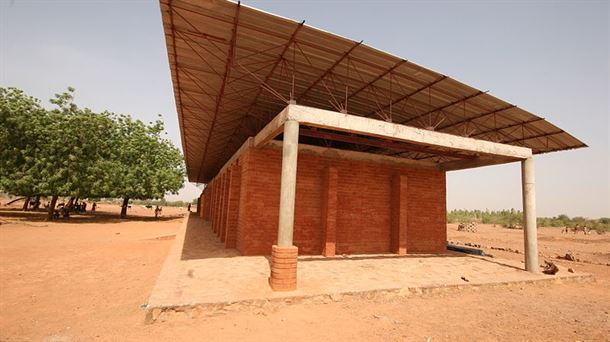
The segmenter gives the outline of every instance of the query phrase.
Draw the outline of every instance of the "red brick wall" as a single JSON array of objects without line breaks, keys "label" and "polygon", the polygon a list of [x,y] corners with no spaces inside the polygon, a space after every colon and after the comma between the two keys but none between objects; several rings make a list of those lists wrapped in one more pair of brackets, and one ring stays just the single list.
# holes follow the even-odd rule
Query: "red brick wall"
[{"label": "red brick wall", "polygon": [[[445,172],[424,170],[364,161],[344,160],[301,152],[298,158],[294,242],[299,249],[299,254],[321,254],[326,241],[323,231],[324,197],[329,195],[324,190],[324,178],[327,167],[334,167],[337,171],[336,249],[336,253],[386,253],[391,251],[392,217],[394,209],[392,191],[392,179],[397,175],[404,175],[408,181],[406,200],[400,203],[401,209],[406,210],[407,226],[406,240],[407,253],[441,253],[445,251],[446,237]],[[281,164],[281,150],[271,148],[247,150],[239,159],[241,174],[239,211],[237,227],[236,248],[244,255],[269,255],[277,235]]]}]

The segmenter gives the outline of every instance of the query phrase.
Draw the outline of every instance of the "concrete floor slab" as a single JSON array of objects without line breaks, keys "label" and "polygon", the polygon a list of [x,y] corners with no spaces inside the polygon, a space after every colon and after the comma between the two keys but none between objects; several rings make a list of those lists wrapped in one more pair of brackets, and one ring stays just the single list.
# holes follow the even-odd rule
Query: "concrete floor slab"
[{"label": "concrete floor slab", "polygon": [[405,295],[470,286],[488,286],[548,281],[555,281],[559,279],[587,279],[589,274],[569,273],[563,268],[556,276],[529,273],[522,270],[522,263],[450,252],[445,255],[413,255],[401,256],[390,254],[341,256],[333,258],[317,256],[300,256],[298,263],[298,290],[288,292],[273,292],[268,285],[269,267],[269,258],[264,256],[242,256],[234,249],[226,249],[212,231],[208,223],[193,214],[181,226],[147,304],[146,322],[153,322],[169,312],[178,312],[191,317],[244,307],[261,306],[274,302],[292,302],[309,300],[335,300],[340,296],[354,296],[368,298],[379,296]]}]

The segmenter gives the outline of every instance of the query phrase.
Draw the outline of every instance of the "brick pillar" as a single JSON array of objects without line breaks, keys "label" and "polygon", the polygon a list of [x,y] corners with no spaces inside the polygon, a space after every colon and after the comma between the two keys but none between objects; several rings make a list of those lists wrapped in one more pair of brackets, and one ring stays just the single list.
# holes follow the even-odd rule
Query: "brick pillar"
[{"label": "brick pillar", "polygon": [[205,220],[210,220],[211,216],[212,196],[212,188],[209,183],[206,187],[206,195],[205,214]]},{"label": "brick pillar", "polygon": [[216,233],[218,228],[218,224],[217,223],[218,219],[219,205],[219,195],[220,193],[219,188],[220,182],[220,178],[221,177],[217,176],[214,182],[214,205],[213,209],[212,222],[213,232]]},{"label": "brick pillar", "polygon": [[229,167],[225,172],[224,176],[223,189],[223,198],[221,219],[220,230],[220,238],[221,242],[226,242],[227,220],[227,216],[229,208],[229,203],[228,199],[229,195],[229,186],[231,175],[231,170]]},{"label": "brick pillar", "polygon": [[[210,222],[211,223],[213,222],[213,218],[214,198],[214,183],[213,181],[209,183],[210,188],[210,192],[209,196],[210,200],[207,210],[208,210],[207,217],[207,218]],[[213,230],[213,228],[212,224],[210,226]]]},{"label": "brick pillar", "polygon": [[203,212],[204,198],[204,194],[202,193],[197,200],[196,214],[201,218],[203,217]]},{"label": "brick pillar", "polygon": [[407,195],[408,191],[407,184],[407,175],[394,175],[392,179],[392,189],[391,208],[392,212],[391,243],[392,252],[401,255],[405,255],[407,251],[407,229],[408,225],[407,220]]},{"label": "brick pillar", "polygon": [[211,199],[209,211],[209,219],[211,223],[211,226],[213,232],[214,230],[214,221],[215,215],[216,197],[216,183],[214,180],[211,185],[211,193],[210,195]]},{"label": "brick pillar", "polygon": [[239,207],[241,183],[241,172],[239,164],[232,166],[231,167],[229,183],[228,204],[228,210],[226,220],[226,231],[225,244],[226,248],[236,248],[238,218],[239,216]]},{"label": "brick pillar", "polygon": [[322,199],[322,216],[323,240],[322,245],[323,249],[322,254],[327,257],[334,256],[336,251],[336,229],[337,207],[337,194],[338,172],[335,167],[329,167],[325,169],[325,173],[323,179],[323,189],[324,195]]},{"label": "brick pillar", "polygon": [[215,232],[217,237],[220,238],[222,227],[222,215],[224,208],[224,187],[225,175],[221,173],[219,180],[219,186],[218,191],[219,189],[218,202],[218,208],[217,227]]},{"label": "brick pillar", "polygon": [[206,187],[203,196],[202,216],[203,221],[208,219],[208,210],[210,202],[209,201],[209,192],[210,194],[209,184],[206,184]]},{"label": "brick pillar", "polygon": [[297,277],[297,262],[298,250],[297,246],[283,247],[272,245],[271,268],[271,274],[269,278],[269,283],[273,291],[290,291],[296,289]]}]

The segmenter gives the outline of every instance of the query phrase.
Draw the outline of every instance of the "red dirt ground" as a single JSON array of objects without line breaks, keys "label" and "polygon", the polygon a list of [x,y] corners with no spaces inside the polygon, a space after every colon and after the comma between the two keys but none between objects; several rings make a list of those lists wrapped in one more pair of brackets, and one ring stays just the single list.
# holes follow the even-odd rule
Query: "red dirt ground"
[{"label": "red dirt ground", "polygon": [[[560,264],[594,274],[594,282],[517,286],[492,289],[466,290],[455,293],[435,294],[389,300],[334,302],[327,304],[300,304],[271,309],[229,313],[217,316],[144,324],[144,311],[140,306],[146,302],[182,218],[175,216],[186,213],[182,208],[165,208],[161,220],[155,220],[152,210],[134,206],[130,209],[131,218],[123,221],[117,219],[119,205],[100,205],[97,217],[77,215],[66,221],[47,223],[37,214],[0,209],[0,341],[115,341],[174,340],[179,341],[288,340],[295,341],[330,340],[344,341],[365,340],[377,341],[508,340],[608,340],[610,335],[610,266],[610,235],[562,235],[558,229],[540,229],[540,252],[550,256],[571,250],[582,262],[555,261]],[[521,231],[488,226],[479,228],[478,233],[461,233],[450,225],[448,231],[450,241],[521,250]],[[486,250],[498,257],[520,260],[524,255],[492,249]]]}]

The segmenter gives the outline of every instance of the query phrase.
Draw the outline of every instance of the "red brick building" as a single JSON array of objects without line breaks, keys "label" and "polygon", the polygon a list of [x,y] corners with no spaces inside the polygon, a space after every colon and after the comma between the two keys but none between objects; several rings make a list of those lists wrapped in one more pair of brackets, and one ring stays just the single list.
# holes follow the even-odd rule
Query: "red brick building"
[{"label": "red brick building", "polygon": [[455,170],[512,162],[522,162],[525,262],[527,271],[538,272],[533,155],[587,146],[582,142],[540,117],[444,75],[357,42],[287,19],[231,2],[183,0],[161,0],[161,8],[189,181],[207,184],[199,200],[198,213],[210,226],[227,248],[235,248],[244,255],[271,255],[270,285],[276,290],[290,290],[296,287],[297,255],[440,253],[446,252],[446,173]]},{"label": "red brick building", "polygon": [[[414,253],[443,253],[446,249],[445,171],[422,169],[390,162],[361,160],[323,154],[319,149],[305,149],[299,153],[297,172],[295,217],[294,222],[294,245],[299,248],[299,254],[323,255],[403,252]],[[200,200],[202,218],[212,221],[214,230],[227,247],[236,248],[244,255],[268,255],[277,239],[282,155],[280,147],[249,148],[204,191]]]}]

